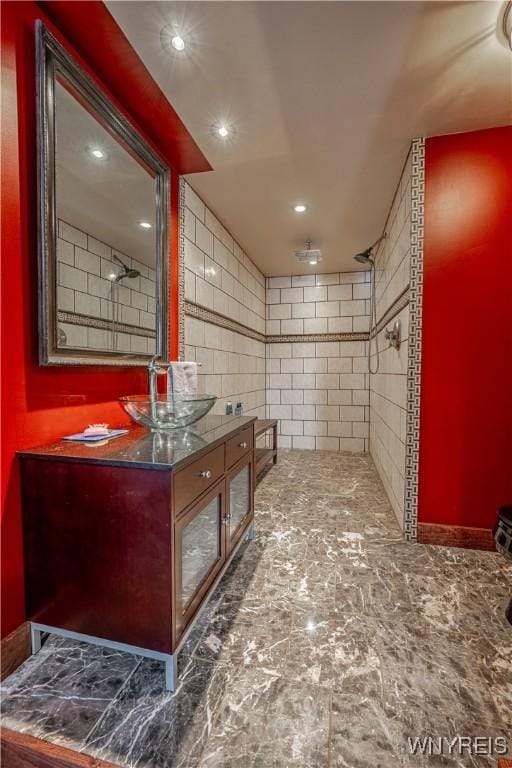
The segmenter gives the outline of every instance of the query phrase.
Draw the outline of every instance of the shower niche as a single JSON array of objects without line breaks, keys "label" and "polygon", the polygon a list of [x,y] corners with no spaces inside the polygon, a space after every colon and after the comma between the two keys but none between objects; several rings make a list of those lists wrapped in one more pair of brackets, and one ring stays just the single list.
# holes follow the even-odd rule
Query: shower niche
[{"label": "shower niche", "polygon": [[38,179],[39,187],[39,356],[41,365],[144,365],[156,354],[168,359],[168,336],[169,170],[110,99],[42,24],[37,23],[37,46]]}]

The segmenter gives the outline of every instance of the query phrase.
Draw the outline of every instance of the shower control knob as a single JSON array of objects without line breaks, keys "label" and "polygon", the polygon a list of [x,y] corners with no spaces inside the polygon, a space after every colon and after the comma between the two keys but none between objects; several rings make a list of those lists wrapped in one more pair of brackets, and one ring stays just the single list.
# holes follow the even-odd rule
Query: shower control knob
[{"label": "shower control knob", "polygon": [[385,339],[389,341],[390,345],[391,346],[398,350],[400,348],[401,340],[401,325],[399,319],[393,325],[392,329],[385,329]]},{"label": "shower control knob", "polygon": [[211,471],[209,470],[206,470],[199,472],[197,476],[204,479],[210,479],[211,477]]}]

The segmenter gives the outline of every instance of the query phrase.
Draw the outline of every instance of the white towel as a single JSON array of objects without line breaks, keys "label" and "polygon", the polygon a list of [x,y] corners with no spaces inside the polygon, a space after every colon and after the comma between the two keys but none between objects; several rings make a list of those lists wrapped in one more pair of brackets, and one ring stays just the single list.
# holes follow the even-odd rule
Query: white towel
[{"label": "white towel", "polygon": [[197,389],[198,385],[197,378],[197,362],[172,362],[168,370],[168,396],[189,396],[193,397],[197,396]]}]

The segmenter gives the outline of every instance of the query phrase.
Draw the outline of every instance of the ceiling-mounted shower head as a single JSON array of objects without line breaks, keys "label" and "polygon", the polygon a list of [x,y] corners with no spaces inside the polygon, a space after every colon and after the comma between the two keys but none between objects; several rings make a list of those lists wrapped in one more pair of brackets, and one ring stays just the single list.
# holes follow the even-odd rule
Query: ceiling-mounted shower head
[{"label": "ceiling-mounted shower head", "polygon": [[312,265],[315,265],[322,260],[322,252],[318,249],[311,249],[311,240],[308,240],[306,244],[306,250],[295,251],[295,256],[299,262],[307,262]]}]

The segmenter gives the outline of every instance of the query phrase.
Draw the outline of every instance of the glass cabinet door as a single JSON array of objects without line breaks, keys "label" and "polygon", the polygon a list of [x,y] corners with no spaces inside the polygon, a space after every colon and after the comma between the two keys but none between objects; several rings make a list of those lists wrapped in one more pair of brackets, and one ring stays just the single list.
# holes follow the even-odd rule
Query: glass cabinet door
[{"label": "glass cabinet door", "polygon": [[241,531],[243,527],[243,522],[248,519],[252,512],[252,496],[251,492],[252,482],[252,463],[249,459],[243,466],[234,469],[228,480],[228,504],[227,527],[227,543],[228,549],[234,545],[238,539],[237,532]]},{"label": "glass cabinet door", "polygon": [[176,521],[175,528],[175,590],[176,612],[176,634],[179,636],[196,610],[212,582],[223,565],[225,548],[223,518],[224,518],[223,485],[222,483]]},{"label": "glass cabinet door", "polygon": [[217,496],[190,521],[183,529],[181,535],[181,571],[182,575],[181,592],[181,603],[184,609],[188,604],[202,582],[221,556],[220,543],[219,504],[221,499]]}]

